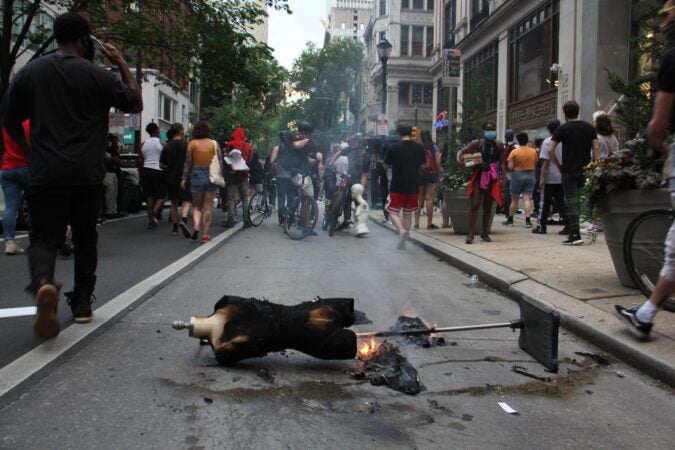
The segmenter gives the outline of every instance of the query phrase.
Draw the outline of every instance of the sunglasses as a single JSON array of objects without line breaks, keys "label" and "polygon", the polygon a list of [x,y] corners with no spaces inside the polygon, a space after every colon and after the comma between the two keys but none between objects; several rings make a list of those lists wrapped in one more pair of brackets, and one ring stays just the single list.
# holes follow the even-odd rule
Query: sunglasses
[{"label": "sunglasses", "polygon": [[662,19],[664,19],[668,17],[668,12],[674,9],[675,9],[675,5],[665,8],[662,9],[658,11],[658,16]]}]

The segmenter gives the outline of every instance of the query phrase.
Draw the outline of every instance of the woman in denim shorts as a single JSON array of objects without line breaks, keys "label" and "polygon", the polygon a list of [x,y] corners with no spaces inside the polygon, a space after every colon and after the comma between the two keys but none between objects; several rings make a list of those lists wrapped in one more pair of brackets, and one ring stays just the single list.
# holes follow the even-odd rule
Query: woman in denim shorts
[{"label": "woman in denim shorts", "polygon": [[221,172],[223,163],[222,151],[217,142],[210,138],[211,126],[205,121],[199,121],[195,126],[193,133],[194,138],[188,145],[184,170],[180,188],[185,188],[187,179],[190,173],[190,188],[195,206],[193,213],[194,228],[191,237],[192,241],[197,240],[201,228],[202,234],[201,243],[209,243],[211,239],[208,233],[210,228],[212,217],[213,203],[218,187],[209,180],[209,168],[214,155],[217,155]]}]

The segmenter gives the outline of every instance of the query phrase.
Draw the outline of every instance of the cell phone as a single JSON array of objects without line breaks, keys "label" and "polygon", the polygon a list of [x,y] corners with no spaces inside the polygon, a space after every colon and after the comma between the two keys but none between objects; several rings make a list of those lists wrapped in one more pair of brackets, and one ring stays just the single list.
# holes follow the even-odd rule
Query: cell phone
[{"label": "cell phone", "polygon": [[93,35],[89,35],[90,39],[98,46],[101,51],[105,52],[105,48],[102,42],[94,36]]}]

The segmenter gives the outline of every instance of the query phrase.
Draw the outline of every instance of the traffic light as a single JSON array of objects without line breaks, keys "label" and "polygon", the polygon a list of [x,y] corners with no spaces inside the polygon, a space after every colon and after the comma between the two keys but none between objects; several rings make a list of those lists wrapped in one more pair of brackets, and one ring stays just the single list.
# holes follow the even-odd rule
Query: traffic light
[{"label": "traffic light", "polygon": [[417,142],[421,142],[421,129],[417,127],[413,127],[411,136],[412,140]]}]

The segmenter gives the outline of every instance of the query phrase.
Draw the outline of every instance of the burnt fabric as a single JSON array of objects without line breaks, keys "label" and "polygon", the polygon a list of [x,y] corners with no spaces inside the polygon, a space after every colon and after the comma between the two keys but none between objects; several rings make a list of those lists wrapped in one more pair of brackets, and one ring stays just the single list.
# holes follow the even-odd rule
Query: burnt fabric
[{"label": "burnt fabric", "polygon": [[[400,331],[423,330],[429,330],[429,328],[421,319],[417,317],[399,316],[395,325],[389,329],[392,331]],[[403,341],[421,347],[428,348],[432,346],[442,346],[446,345],[445,339],[442,337],[432,337],[428,335],[421,335],[417,336],[403,336]]]},{"label": "burnt fabric", "polygon": [[242,359],[263,356],[270,352],[293,349],[320,359],[353,359],[356,354],[356,334],[352,331],[344,328],[354,324],[354,300],[342,298],[321,299],[292,306],[279,305],[263,300],[226,295],[217,302],[214,308],[214,314],[223,314],[226,319],[221,337],[211,344],[218,362],[224,365],[231,365]]},{"label": "burnt fabric", "polygon": [[412,366],[401,352],[399,348],[387,341],[383,341],[372,358],[365,361],[364,368],[366,371],[366,376],[373,385],[384,385],[409,395],[417,395],[423,388],[416,369]]}]

